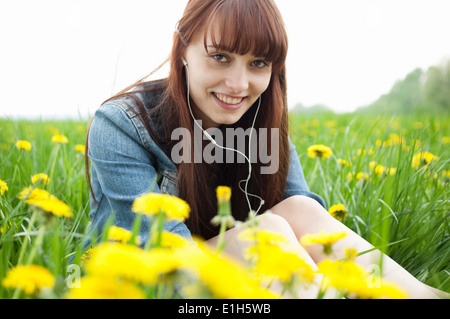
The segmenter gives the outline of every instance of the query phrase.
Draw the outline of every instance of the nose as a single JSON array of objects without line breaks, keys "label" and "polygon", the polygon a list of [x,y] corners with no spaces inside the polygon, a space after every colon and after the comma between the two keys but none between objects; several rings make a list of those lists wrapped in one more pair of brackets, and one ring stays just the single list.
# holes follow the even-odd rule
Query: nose
[{"label": "nose", "polygon": [[225,83],[226,87],[228,88],[231,93],[238,95],[244,92],[246,92],[249,87],[249,79],[247,67],[237,64],[230,68],[226,76]]}]

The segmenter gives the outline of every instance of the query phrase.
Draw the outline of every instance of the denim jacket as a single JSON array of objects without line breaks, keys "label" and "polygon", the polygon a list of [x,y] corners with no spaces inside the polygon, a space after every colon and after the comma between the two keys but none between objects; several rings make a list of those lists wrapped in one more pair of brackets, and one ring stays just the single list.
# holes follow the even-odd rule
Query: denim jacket
[{"label": "denim jacket", "polygon": [[[177,196],[176,182],[177,176],[177,168],[170,158],[158,146],[151,137],[140,120],[136,106],[132,99],[126,98],[120,98],[104,103],[96,112],[90,128],[88,139],[89,146],[88,153],[91,163],[91,185],[95,200],[90,192],[90,229],[96,231],[100,236],[105,225],[111,222],[115,225],[127,229],[132,229],[133,223],[136,216],[131,210],[132,204],[136,197],[150,191]],[[303,195],[316,199],[322,206],[326,206],[321,197],[309,191],[295,147],[289,139],[291,154],[289,172],[284,193],[285,198],[295,195]],[[183,222],[172,221],[165,224],[164,229],[190,239],[192,234]],[[150,220],[144,217],[138,234],[142,242],[148,241]],[[155,97],[137,94],[141,98],[147,100]]]}]

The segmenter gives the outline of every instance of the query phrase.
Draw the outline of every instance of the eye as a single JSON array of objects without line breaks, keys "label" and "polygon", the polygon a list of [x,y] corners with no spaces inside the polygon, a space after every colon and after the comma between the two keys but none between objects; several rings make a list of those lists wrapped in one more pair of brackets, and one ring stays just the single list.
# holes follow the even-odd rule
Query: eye
[{"label": "eye", "polygon": [[269,66],[269,65],[266,61],[262,60],[257,60],[252,62],[252,65],[258,68],[263,68]]},{"label": "eye", "polygon": [[223,63],[228,62],[228,59],[225,55],[221,54],[214,54],[210,56],[212,57],[212,58],[219,62]]}]

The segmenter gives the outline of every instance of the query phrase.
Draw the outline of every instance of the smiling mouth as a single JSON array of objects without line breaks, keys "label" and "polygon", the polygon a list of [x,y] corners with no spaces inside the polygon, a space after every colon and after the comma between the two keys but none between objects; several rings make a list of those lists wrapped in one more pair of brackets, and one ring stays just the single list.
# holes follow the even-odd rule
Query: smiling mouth
[{"label": "smiling mouth", "polygon": [[232,97],[219,93],[213,92],[214,96],[220,101],[227,104],[232,105],[236,105],[241,103],[245,98],[246,97]]}]

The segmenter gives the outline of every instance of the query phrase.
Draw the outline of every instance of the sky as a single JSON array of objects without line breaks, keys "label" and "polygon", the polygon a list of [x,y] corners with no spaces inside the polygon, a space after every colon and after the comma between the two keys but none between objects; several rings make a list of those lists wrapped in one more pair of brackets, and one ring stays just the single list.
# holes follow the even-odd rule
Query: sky
[{"label": "sky", "polygon": [[[17,0],[0,2],[0,91],[2,98],[0,105],[0,117],[36,117],[51,118],[92,116],[103,101],[123,88],[149,73],[162,63],[168,56],[175,27],[188,0],[39,0]],[[450,0],[275,0],[284,19],[289,37],[289,49],[287,61],[288,99],[289,108],[300,102],[305,105],[324,104],[336,112],[349,112],[375,101],[380,95],[388,93],[393,84],[418,67],[425,69],[450,57],[450,18]],[[148,79],[163,78],[167,73],[166,67]]]}]

